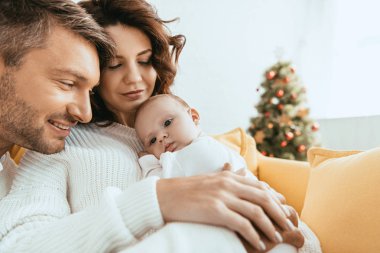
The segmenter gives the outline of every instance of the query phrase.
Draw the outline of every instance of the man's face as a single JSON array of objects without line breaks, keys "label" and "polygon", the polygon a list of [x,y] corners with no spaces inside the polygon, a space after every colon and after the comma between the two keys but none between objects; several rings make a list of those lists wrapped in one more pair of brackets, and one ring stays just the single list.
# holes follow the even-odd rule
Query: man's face
[{"label": "man's face", "polygon": [[10,68],[4,67],[3,61],[0,57],[0,149],[15,143],[26,148],[49,154],[61,151],[64,147],[64,139],[70,134],[70,129],[78,122],[88,122],[92,117],[89,97],[89,93],[99,80],[99,61],[95,47],[84,39],[63,28],[55,26],[51,33],[43,49],[34,49],[27,53],[18,67]]}]

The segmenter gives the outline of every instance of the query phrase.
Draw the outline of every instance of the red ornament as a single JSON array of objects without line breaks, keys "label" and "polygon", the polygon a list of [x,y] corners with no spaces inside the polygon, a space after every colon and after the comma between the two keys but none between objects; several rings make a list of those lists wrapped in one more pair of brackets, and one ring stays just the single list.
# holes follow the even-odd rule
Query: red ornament
[{"label": "red ornament", "polygon": [[288,143],[287,144],[287,140],[286,142],[285,140],[281,142],[280,145],[282,147],[286,147]]},{"label": "red ornament", "polygon": [[276,96],[279,98],[283,97],[284,93],[285,92],[281,89],[276,92]]},{"label": "red ornament", "polygon": [[283,80],[284,83],[287,84],[290,82],[290,79],[287,75]]},{"label": "red ornament", "polygon": [[285,135],[286,139],[289,141],[293,139],[294,138],[294,134],[291,132],[287,132]]},{"label": "red ornament", "polygon": [[270,114],[270,112],[265,112],[264,115],[266,118],[269,118]]},{"label": "red ornament", "polygon": [[314,132],[319,130],[319,126],[320,127],[318,123],[314,122],[316,123],[313,123],[311,127],[312,131],[314,131]]},{"label": "red ornament", "polygon": [[262,151],[261,153],[262,155],[267,156],[267,152],[266,151]]},{"label": "red ornament", "polygon": [[284,105],[282,104],[278,104],[277,107],[280,111],[281,110],[284,108]]},{"label": "red ornament", "polygon": [[266,77],[268,80],[272,80],[276,75],[276,72],[272,70],[266,73]]},{"label": "red ornament", "polygon": [[306,150],[306,146],[302,144],[297,147],[297,151],[300,153],[304,152]]}]

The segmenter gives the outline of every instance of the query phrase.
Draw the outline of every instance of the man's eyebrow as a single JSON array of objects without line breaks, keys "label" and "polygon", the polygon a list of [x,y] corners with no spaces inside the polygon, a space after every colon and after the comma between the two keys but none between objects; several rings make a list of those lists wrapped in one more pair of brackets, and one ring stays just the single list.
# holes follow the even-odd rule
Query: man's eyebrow
[{"label": "man's eyebrow", "polygon": [[67,69],[69,68],[63,69],[59,68],[55,68],[51,70],[53,71],[51,72],[58,74],[68,74],[75,77],[75,78],[80,80],[81,81],[87,81],[88,79],[79,72],[73,69]]}]

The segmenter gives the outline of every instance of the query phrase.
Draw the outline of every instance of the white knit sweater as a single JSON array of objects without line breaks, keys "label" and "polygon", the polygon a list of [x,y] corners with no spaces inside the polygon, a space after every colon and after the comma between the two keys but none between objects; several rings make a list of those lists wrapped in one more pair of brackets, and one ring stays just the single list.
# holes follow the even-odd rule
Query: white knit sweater
[{"label": "white knit sweater", "polygon": [[4,197],[8,192],[11,186],[14,175],[16,171],[16,165],[12,159],[11,158],[9,152],[5,153],[0,159],[0,199]]},{"label": "white knit sweater", "polygon": [[[193,252],[192,248],[198,252],[245,252],[235,234],[227,230],[217,227],[193,224],[173,224],[158,231],[151,240],[138,241],[148,230],[160,228],[164,223],[157,200],[156,191],[157,176],[137,182],[142,177],[136,154],[143,149],[133,129],[117,124],[104,128],[89,125],[76,127],[67,139],[64,151],[58,154],[44,155],[34,152],[27,152],[23,158],[14,180],[10,193],[0,201],[0,252],[116,252],[125,248],[129,248],[126,252],[153,252]],[[204,238],[209,239],[209,247],[205,246]],[[195,236],[191,230],[197,231]],[[134,244],[138,247],[130,248]]]}]

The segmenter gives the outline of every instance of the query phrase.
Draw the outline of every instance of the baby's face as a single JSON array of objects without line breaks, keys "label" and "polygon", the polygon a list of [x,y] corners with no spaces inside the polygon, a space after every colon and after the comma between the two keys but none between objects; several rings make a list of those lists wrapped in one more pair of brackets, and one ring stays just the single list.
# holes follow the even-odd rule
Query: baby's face
[{"label": "baby's face", "polygon": [[171,97],[161,97],[154,100],[148,104],[140,111],[135,123],[135,126],[137,134],[143,143],[146,152],[155,155],[158,159],[163,152],[173,152],[181,149],[190,144],[193,140],[199,136],[200,130],[195,121],[199,120],[198,113],[193,109],[188,109]]}]

